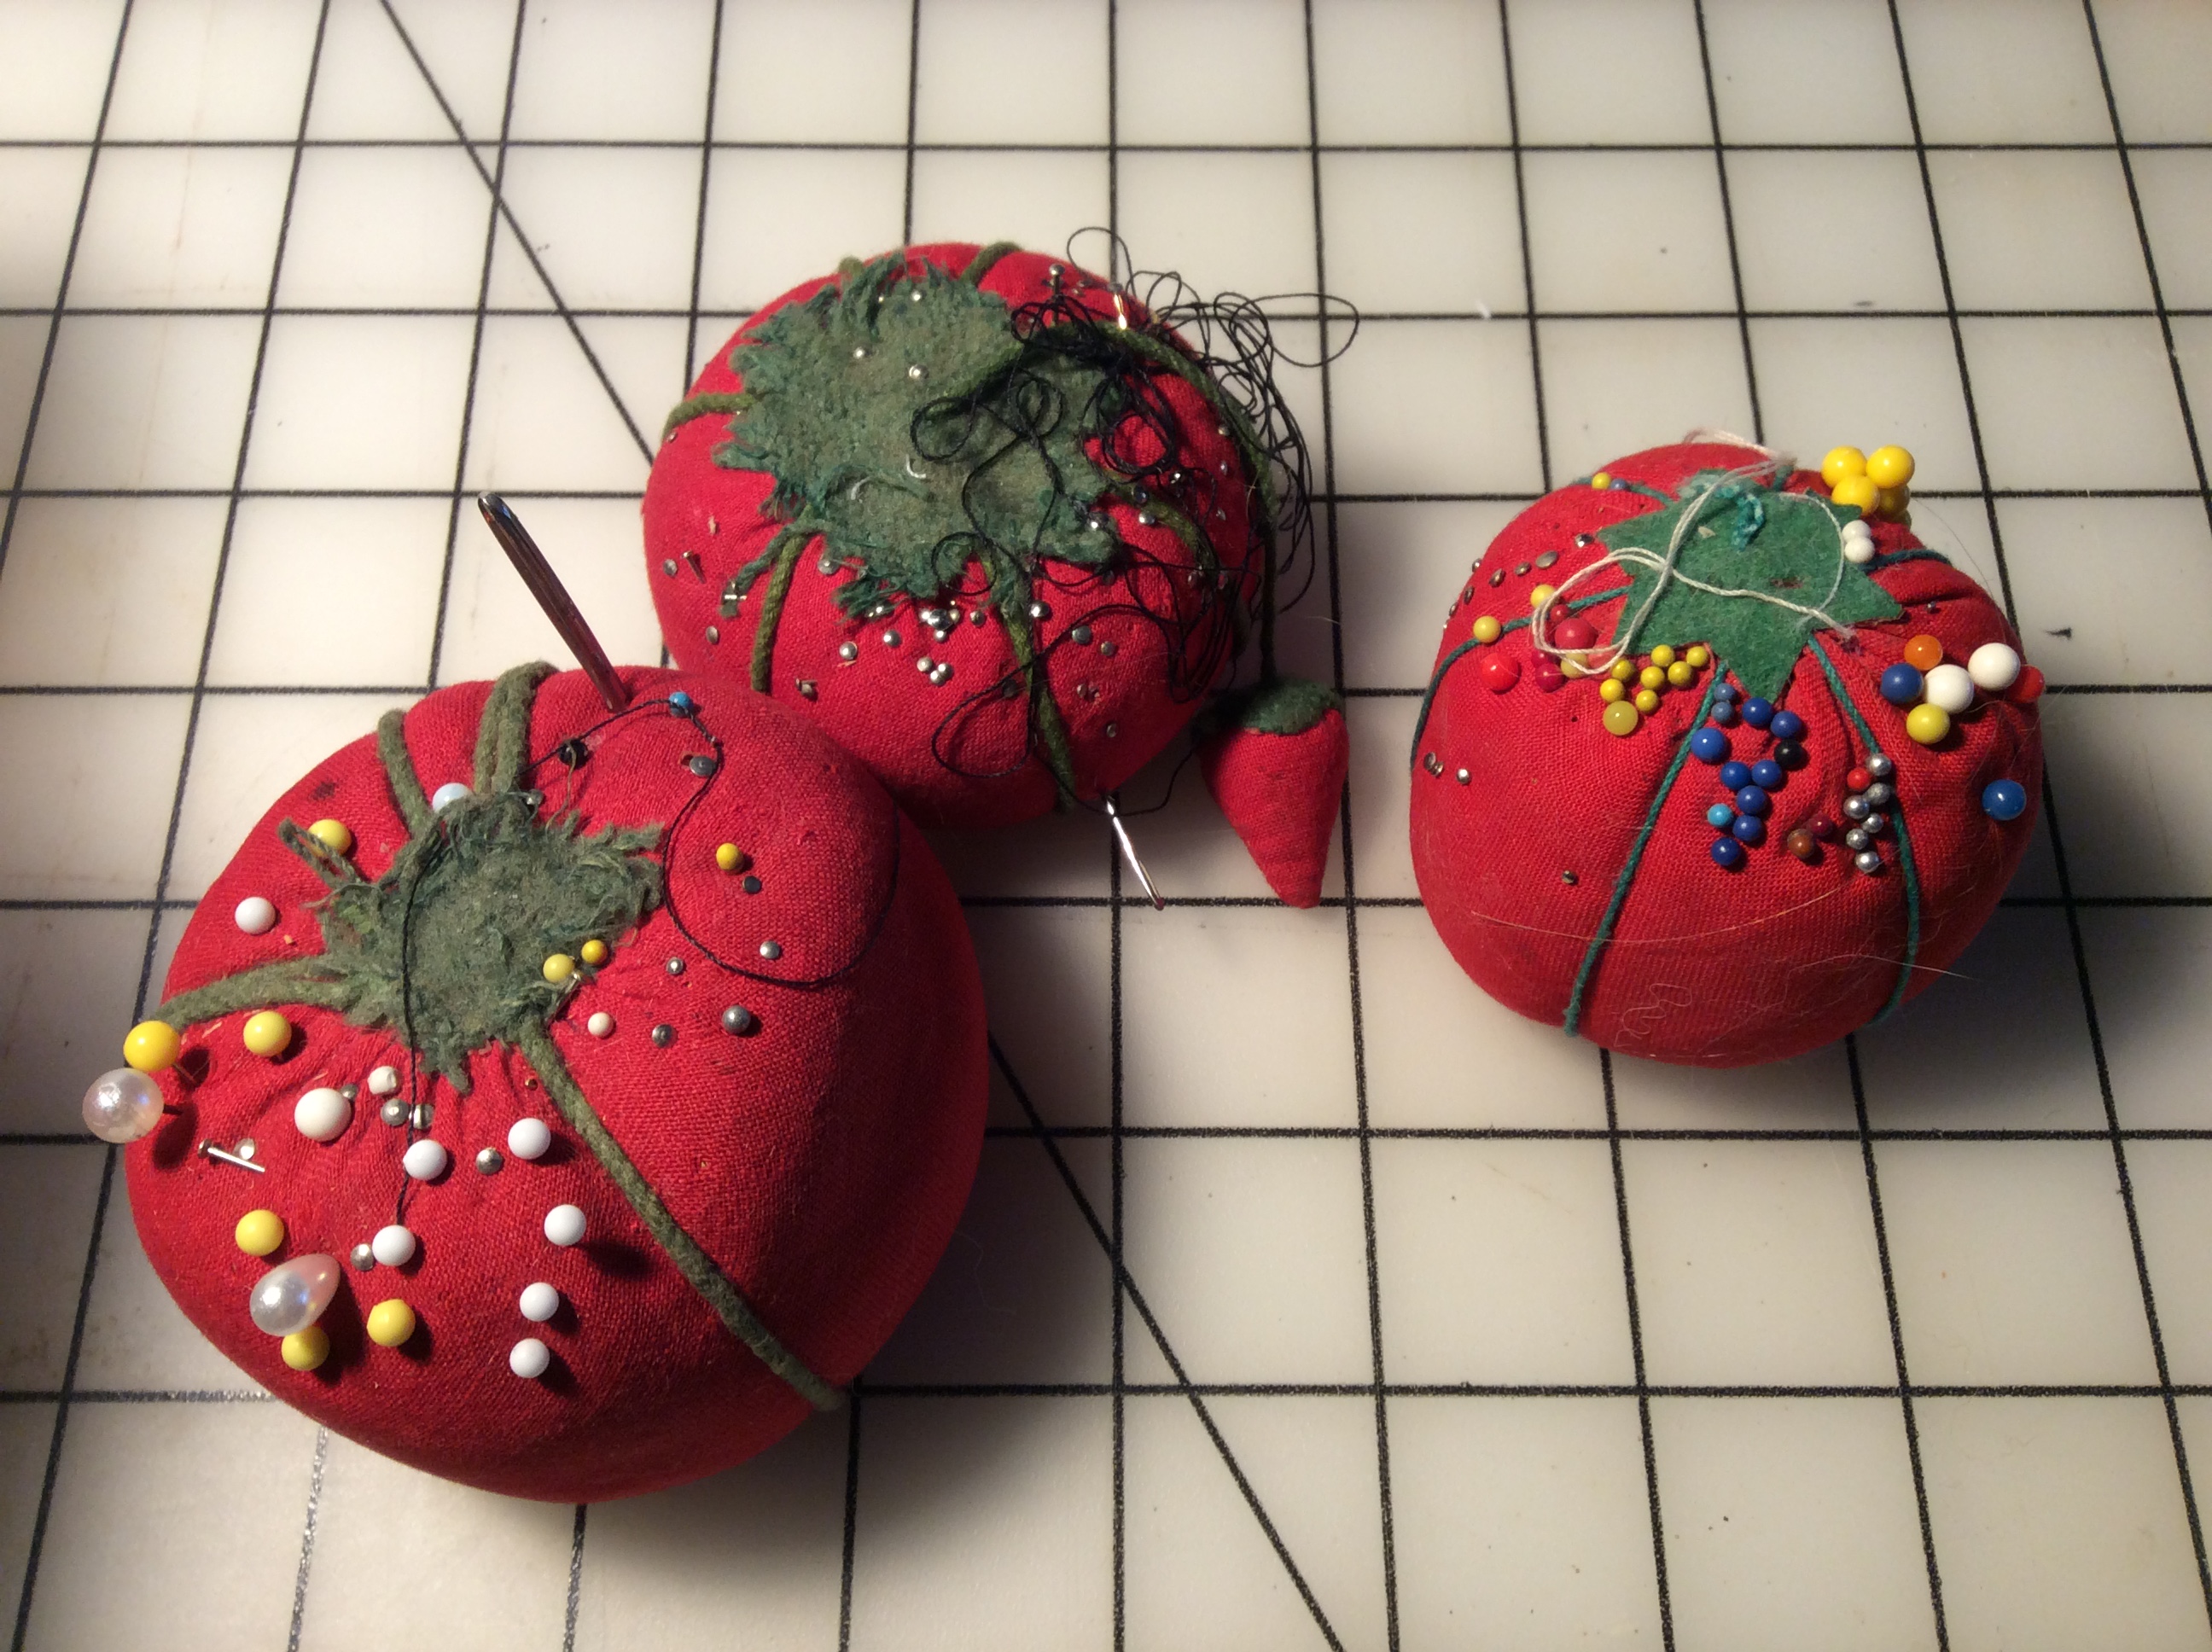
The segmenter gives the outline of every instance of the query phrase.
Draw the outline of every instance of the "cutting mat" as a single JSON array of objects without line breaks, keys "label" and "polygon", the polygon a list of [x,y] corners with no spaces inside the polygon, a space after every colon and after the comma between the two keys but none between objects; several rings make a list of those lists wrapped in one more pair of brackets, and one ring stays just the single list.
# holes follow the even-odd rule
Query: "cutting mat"
[{"label": "cutting mat", "polygon": [[[1178,1647],[2203,1647],[2212,1635],[2199,1487],[2212,1452],[2212,741],[2205,716],[2212,552],[2200,410],[2212,393],[2212,8],[2179,3],[1284,0],[0,1],[0,452],[13,465],[0,562],[0,1593],[15,1648]],[[1356,751],[1341,845],[1319,911],[1279,908],[1194,784],[1139,830],[1169,910],[1139,905],[1095,817],[941,843],[974,920],[999,1050],[993,1127],[967,1220],[923,1301],[854,1398],[750,1466],[678,1492],[586,1509],[502,1502],[392,1467],[270,1402],[188,1329],[144,1264],[112,1152],[81,1133],[76,1098],[157,985],[192,902],[270,795],[407,695],[557,649],[465,504],[479,487],[512,498],[619,659],[657,657],[634,505],[660,413],[744,314],[799,277],[906,239],[1010,237],[1051,249],[1093,224],[1207,291],[1341,295],[1364,318],[1340,358],[1291,375],[1322,488],[1319,579],[1285,629],[1289,663],[1346,689]],[[1493,1007],[1451,967],[1419,909],[1406,846],[1407,732],[1447,604],[1486,538],[1536,492],[1700,424],[1805,452],[1899,440],[1919,455],[1918,526],[2002,597],[2051,681],[2046,827],[1985,938],[1895,1022],[1786,1066],[1716,1075],[1611,1059]],[[1346,331],[1308,296],[1273,305],[1293,353],[1318,362]]]}]

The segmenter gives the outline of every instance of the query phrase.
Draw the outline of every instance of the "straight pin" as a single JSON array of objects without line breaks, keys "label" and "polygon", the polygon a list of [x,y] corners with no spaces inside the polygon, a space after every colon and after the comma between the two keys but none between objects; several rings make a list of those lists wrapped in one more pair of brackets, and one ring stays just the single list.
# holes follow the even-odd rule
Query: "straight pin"
[{"label": "straight pin", "polygon": [[1104,809],[1124,857],[1156,911],[1164,911],[1166,903],[1152,882],[1119,813],[1116,798],[1109,795],[1104,800]]},{"label": "straight pin", "polygon": [[530,591],[598,691],[610,713],[620,713],[629,704],[630,695],[576,605],[510,506],[497,494],[483,493],[477,500],[486,523]]},{"label": "straight pin", "polygon": [[225,1163],[256,1174],[266,1174],[266,1167],[253,1161],[251,1157],[244,1157],[217,1146],[209,1140],[202,1140],[198,1145],[197,1151],[201,1157]]}]

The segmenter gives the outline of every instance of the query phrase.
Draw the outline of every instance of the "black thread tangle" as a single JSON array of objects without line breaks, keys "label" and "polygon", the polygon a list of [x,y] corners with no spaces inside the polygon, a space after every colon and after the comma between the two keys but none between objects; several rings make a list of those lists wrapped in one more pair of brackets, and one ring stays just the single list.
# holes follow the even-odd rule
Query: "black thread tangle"
[{"label": "black thread tangle", "polygon": [[[1025,569],[1034,595],[1073,604],[1118,586],[1114,598],[1079,609],[1077,623],[1116,617],[1153,628],[1163,641],[1170,699],[1185,705],[1216,691],[1258,635],[1261,681],[1273,678],[1274,615],[1304,598],[1316,573],[1311,460],[1306,440],[1276,375],[1280,365],[1315,369],[1342,355],[1357,336],[1359,313],[1347,301],[1317,294],[1204,298],[1175,271],[1135,271],[1118,235],[1091,228],[1069,238],[1064,277],[1048,297],[1012,307],[1012,327],[1025,349],[1012,367],[970,390],[929,403],[915,413],[909,436],[921,459],[951,465],[981,441],[988,450],[963,483],[962,507],[969,526],[932,548],[948,596],[985,609],[1004,595],[1003,579]],[[1244,554],[1237,568],[1210,571],[1174,563],[1126,542],[1097,569],[1055,561],[1048,578],[1042,569],[1043,528],[1059,512],[1096,509],[1111,501],[1168,506],[1188,518],[1201,538],[1231,487],[1246,495]],[[931,755],[945,769],[968,779],[989,780],[1018,772],[1044,740],[1037,705],[1051,657],[1071,642],[1069,626],[1030,658],[961,697],[932,733]],[[1231,477],[1184,470],[1177,461],[1183,426],[1161,382],[1182,376],[1129,341],[1132,336],[1173,351],[1211,383],[1214,404],[1253,474]],[[1033,454],[1051,481],[1051,495],[1027,544],[1004,544],[981,518],[973,496],[977,481],[1015,452]],[[956,754],[964,726],[1004,701],[1028,695],[1027,733],[1013,759],[995,769],[969,767]],[[1100,501],[1075,500],[1049,457],[1047,441],[1070,417],[1097,436],[1102,465],[1120,480]],[[1346,320],[1341,340],[1310,362],[1282,348],[1265,306],[1288,301]],[[1116,314],[1107,318],[1082,301],[1094,288],[1075,266],[1078,242],[1105,234]],[[1047,367],[1070,364],[1095,386],[1085,405],[1073,407]],[[1147,598],[1180,576],[1197,584],[1195,604]],[[1164,809],[1185,763],[1178,763],[1159,802],[1121,810],[1126,817]]]}]

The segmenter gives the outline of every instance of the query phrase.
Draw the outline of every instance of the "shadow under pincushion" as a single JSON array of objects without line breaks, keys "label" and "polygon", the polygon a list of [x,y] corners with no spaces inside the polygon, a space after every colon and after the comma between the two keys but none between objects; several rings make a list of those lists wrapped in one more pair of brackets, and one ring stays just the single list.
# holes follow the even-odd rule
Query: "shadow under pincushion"
[{"label": "shadow under pincushion", "polygon": [[[170,975],[185,1058],[161,1078],[179,1116],[129,1153],[132,1201],[149,1259],[190,1316],[253,1376],[343,1434],[425,1468],[495,1490],[568,1501],[645,1491],[739,1461],[836,1397],[917,1294],[963,1207],[980,1139],[984,1088],[981,992],[955,899],[915,831],[852,762],[775,707],[656,672],[628,672],[637,703],[610,720],[580,676],[538,671],[441,692],[310,774],[270,813],[199,908]],[[394,1223],[420,1236],[405,1263],[349,1269],[323,1320],[331,1351],[317,1370],[291,1370],[245,1311],[263,1269],[318,1252],[343,1257]],[[303,1091],[356,1085],[352,1116],[328,1143],[306,1138],[289,1116]],[[293,1020],[292,1046],[270,1060],[240,1047],[239,1013],[272,1004]],[[282,831],[289,816],[313,812],[351,823],[351,865]],[[282,1218],[283,1245],[264,1262],[241,1254],[229,1229],[255,1206]],[[396,1347],[363,1336],[372,1304],[405,1301],[418,1328]],[[475,773],[475,795],[433,813],[415,776]],[[253,1176],[189,1151],[251,1135],[264,1171]],[[381,1118],[368,1080],[382,1066],[406,1075],[396,1125]],[[274,901],[280,923],[255,937],[228,915],[249,894]],[[450,1168],[420,1179],[400,1163],[417,1139],[448,1146]],[[551,1149],[526,1159],[507,1133],[521,1120],[550,1125]],[[519,1376],[508,1356],[526,1336],[551,1345],[542,1376]],[[516,1305],[532,1284],[558,1291],[561,1313],[538,1324]],[[580,1212],[582,1242],[557,1243],[549,1212]],[[716,859],[728,843],[746,844],[742,876]]]}]

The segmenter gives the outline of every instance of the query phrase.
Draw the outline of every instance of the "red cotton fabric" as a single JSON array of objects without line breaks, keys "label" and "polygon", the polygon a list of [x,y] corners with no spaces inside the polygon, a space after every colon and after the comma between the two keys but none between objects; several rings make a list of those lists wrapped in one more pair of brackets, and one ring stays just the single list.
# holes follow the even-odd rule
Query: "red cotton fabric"
[{"label": "red cotton fabric", "polygon": [[1330,839],[1336,824],[1349,761],[1348,732],[1340,710],[1331,708],[1312,726],[1292,735],[1231,727],[1200,746],[1200,769],[1210,793],[1278,896],[1291,907],[1310,908],[1319,904]]},{"label": "red cotton fabric", "polygon": [[[996,692],[1018,670],[1004,626],[962,624],[940,643],[902,598],[888,619],[848,621],[831,596],[848,571],[823,574],[818,538],[799,556],[776,634],[769,692],[809,719],[867,766],[923,825],[973,827],[1012,823],[1050,811],[1056,792],[1051,772],[1030,745],[1025,700]],[[1184,439],[1176,462],[1194,478],[1224,477],[1202,520],[1223,572],[1221,587],[1198,580],[1191,554],[1165,520],[1147,526],[1127,502],[1106,505],[1119,538],[1143,556],[1094,569],[1048,560],[1040,565],[1035,592],[1053,611],[1036,625],[1036,651],[1066,727],[1076,790],[1086,800],[1115,792],[1171,741],[1202,703],[1195,644],[1178,660],[1175,637],[1205,605],[1248,598],[1257,569],[1247,570],[1249,489],[1240,452],[1198,392],[1170,374],[1153,381],[1174,410]],[[724,468],[711,458],[728,435],[728,416],[707,413],[678,425],[657,452],[643,501],[644,546],[650,584],[669,651],[678,665],[725,683],[749,683],[760,586],[726,619],[719,611],[724,582],[765,549],[782,524],[762,512],[774,483],[768,472]],[[979,285],[1016,307],[1051,297],[1048,257],[1017,251],[998,259]],[[714,355],[690,389],[693,396],[743,389],[729,362],[734,344],[777,309],[805,300],[836,278],[825,276],[775,299]],[[1098,277],[1064,264],[1060,288],[1105,321],[1115,319],[1114,295]],[[908,268],[964,271],[980,248],[963,242],[908,248]],[[915,668],[921,656],[954,666],[951,683],[934,687]],[[955,595],[988,589],[983,570],[971,562]],[[1070,640],[1077,626],[1090,628],[1089,645]],[[838,656],[848,641],[860,650],[849,664]],[[895,629],[902,645],[884,646],[881,635]],[[1146,313],[1124,297],[1133,323]]]},{"label": "red cotton fabric", "polygon": [[[748,691],[664,671],[623,672],[640,701],[691,692],[699,724],[650,704],[591,734],[591,759],[572,773],[553,753],[609,720],[580,672],[550,677],[538,691],[528,740],[543,820],[573,806],[586,830],[660,824],[665,898],[568,999],[548,1029],[579,1085],[672,1213],[743,1292],[770,1333],[825,1382],[847,1384],[888,1337],[930,1274],[963,1209],[979,1153],[987,1086],[981,982],[955,895],[923,841],[873,779],[802,720]],[[495,1491],[568,1503],[639,1493],[718,1471],[752,1455],[799,1423],[809,1406],[737,1339],[672,1263],[515,1050],[492,1044],[473,1053],[469,1095],[421,1074],[452,1168],[432,1182],[410,1182],[399,1163],[410,1132],[383,1124],[367,1079],[378,1065],[410,1066],[397,1030],[355,1028],[332,1011],[278,1004],[297,1029],[290,1050],[273,1061],[245,1052],[240,1013],[184,1028],[185,1057],[160,1078],[173,1114],[126,1153],[131,1203],[148,1258],[190,1319],[256,1382],[342,1435],[420,1468]],[[317,877],[278,841],[278,823],[337,817],[355,832],[354,865],[376,878],[409,836],[370,738],[344,747],[276,800],[198,906],[167,978],[170,996],[259,964],[322,951]],[[319,1370],[294,1372],[247,1315],[249,1291],[268,1266],[318,1251],[340,1259],[343,1282],[320,1321],[332,1347]],[[408,713],[404,737],[425,790],[470,780],[485,683],[437,691]],[[359,1084],[350,1125],[328,1145],[300,1134],[291,1108],[307,1089]],[[398,1219],[420,1238],[412,1262],[362,1273],[345,1263],[350,1248]],[[524,1117],[551,1126],[553,1150],[482,1175],[473,1160]],[[285,1244],[266,1260],[241,1254],[231,1232],[241,1213],[265,1206],[284,1220]],[[367,1340],[366,1310],[394,1296],[415,1308],[420,1328],[397,1350]],[[562,1249],[544,1236],[545,1212],[567,1202],[587,1213],[585,1242]],[[548,1343],[555,1363],[542,1381],[514,1376],[507,1354],[526,1335]],[[198,1157],[196,1143],[256,1141],[261,1175]],[[522,1318],[518,1293],[541,1279],[559,1289],[564,1306],[546,1325]],[[236,928],[234,908],[257,894],[276,902],[279,922],[258,937]],[[684,762],[705,728],[720,738],[725,761],[704,783]],[[749,852],[759,893],[714,864],[723,841]],[[735,1037],[720,1018],[733,1002],[758,1016],[758,1031]],[[678,916],[705,946],[758,979],[725,971],[677,930]],[[611,1037],[590,1036],[585,1021],[603,1009],[616,1019]]]},{"label": "red cotton fabric", "polygon": [[[1883,1011],[1905,965],[1909,899],[1894,828],[1878,841],[1887,864],[1879,874],[1859,873],[1838,838],[1808,865],[1782,847],[1786,834],[1823,816],[1844,829],[1845,775],[1869,753],[1808,652],[1774,702],[1804,719],[1806,763],[1773,795],[1766,841],[1732,871],[1714,864],[1706,809],[1726,798],[1712,767],[1688,756],[1665,799],[1581,1002],[1579,1036],[1620,1053],[1711,1067],[1791,1057],[1842,1036]],[[1528,628],[1462,655],[1444,675],[1414,752],[1410,836],[1419,892],[1444,944],[1478,985],[1520,1013],[1558,1026],[1670,764],[1697,726],[1704,688],[1671,690],[1630,737],[1605,732],[1596,678],[1540,688]],[[1960,665],[1984,642],[2021,643],[1999,609],[1968,576],[1934,559],[1881,565],[1866,570],[1905,610],[1900,619],[1818,633],[1854,706],[1895,767],[1893,817],[1908,830],[1919,882],[1919,938],[1905,992],[1916,994],[1954,961],[1995,908],[2031,836],[2043,772],[2033,667],[2006,695],[1981,695],[1938,745],[1917,745],[1876,682],[1915,635],[1932,634]],[[1439,665],[1486,612],[1508,621],[1528,615],[1531,587],[1560,581],[1607,553],[1599,530],[1662,506],[1647,495],[1578,484],[1552,492],[1513,519],[1479,562],[1442,639]],[[1674,491],[1692,473],[1757,462],[1745,448],[1707,443],[1654,448],[1607,467],[1614,478]],[[1983,787],[2001,778],[2024,787],[2030,807],[2008,823],[1984,812]],[[1523,667],[1514,688],[1494,693],[1476,668],[1493,652]],[[1735,759],[1757,762],[1773,741],[1741,723],[1729,731]],[[1919,546],[1905,525],[1870,522],[1879,556]],[[1581,610],[1604,641],[1622,616],[1618,599]],[[1788,489],[1826,494],[1818,475],[1798,471]]]}]

